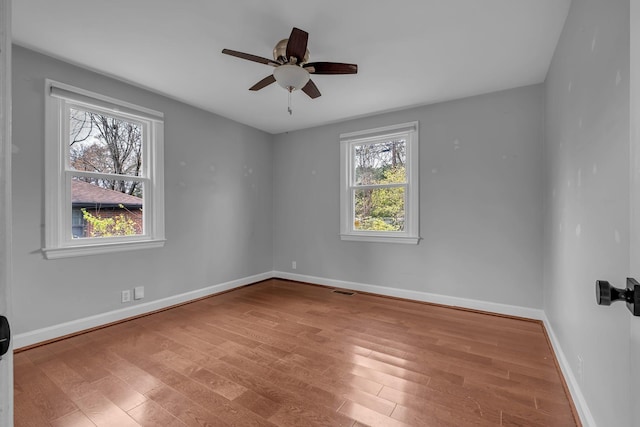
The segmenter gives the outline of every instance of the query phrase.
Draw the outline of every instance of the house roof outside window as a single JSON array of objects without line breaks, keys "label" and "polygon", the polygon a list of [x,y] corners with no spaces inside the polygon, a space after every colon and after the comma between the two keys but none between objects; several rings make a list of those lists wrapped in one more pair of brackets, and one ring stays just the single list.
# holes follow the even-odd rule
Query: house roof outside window
[{"label": "house roof outside window", "polygon": [[143,199],[139,197],[108,189],[103,188],[83,181],[72,180],[72,203],[73,207],[92,207],[98,205],[102,208],[115,207],[122,205],[127,208],[143,208]]}]

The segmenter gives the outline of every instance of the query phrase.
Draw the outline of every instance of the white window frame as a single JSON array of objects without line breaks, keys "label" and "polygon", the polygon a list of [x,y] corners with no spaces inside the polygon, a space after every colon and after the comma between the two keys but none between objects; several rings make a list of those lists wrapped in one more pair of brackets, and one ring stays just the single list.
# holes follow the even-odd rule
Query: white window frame
[{"label": "white window frame", "polygon": [[[419,243],[419,123],[415,121],[401,124],[342,134],[340,136],[341,153],[340,176],[341,187],[340,210],[340,236],[342,240],[355,241],[415,244]],[[363,187],[355,185],[354,180],[353,160],[354,153],[353,146],[365,143],[372,143],[384,141],[399,137],[406,138],[406,170],[407,182],[404,186],[405,190],[405,226],[403,232],[389,231],[378,231],[356,230],[353,223],[355,206],[354,190]]]},{"label": "white window frame", "polygon": [[[164,218],[164,175],[163,171],[164,121],[163,113],[62,83],[47,79],[45,86],[45,245],[42,250],[46,259],[54,259],[162,247],[165,241]],[[72,176],[87,175],[109,178],[114,176],[107,174],[87,173],[73,170],[69,164],[69,110],[73,107],[100,113],[139,124],[143,129],[143,158],[141,175],[130,178],[143,183],[143,231],[141,235],[128,236],[73,238],[71,233],[72,221],[71,182]]]}]

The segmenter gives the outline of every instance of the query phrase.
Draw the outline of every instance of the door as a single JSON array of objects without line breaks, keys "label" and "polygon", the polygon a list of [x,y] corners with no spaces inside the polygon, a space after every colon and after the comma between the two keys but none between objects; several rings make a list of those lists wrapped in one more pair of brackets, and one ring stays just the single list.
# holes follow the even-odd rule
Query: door
[{"label": "door", "polygon": [[[640,0],[630,0],[630,37],[630,108],[631,162],[631,228],[630,251],[630,275],[640,281]],[[638,386],[640,382],[640,317],[630,316],[630,390],[626,390],[630,398],[630,407],[631,419],[634,427],[640,427],[640,419],[637,408],[640,408],[640,392]]]},{"label": "door", "polygon": [[[11,36],[10,30],[11,12],[11,0],[0,0],[0,314],[10,319],[11,309],[10,289],[11,273],[11,128]],[[0,361],[0,426],[13,426],[13,368],[12,345]]]}]

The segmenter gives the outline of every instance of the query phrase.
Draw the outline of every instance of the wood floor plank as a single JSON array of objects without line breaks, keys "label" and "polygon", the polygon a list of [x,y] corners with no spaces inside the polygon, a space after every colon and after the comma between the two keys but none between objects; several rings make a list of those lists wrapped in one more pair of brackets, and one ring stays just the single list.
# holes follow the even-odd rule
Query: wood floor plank
[{"label": "wood floor plank", "polygon": [[273,279],[15,354],[14,358],[15,426],[216,426],[353,426],[555,426],[560,427],[579,426],[541,323],[478,312],[359,293],[349,296],[331,292],[330,288]]},{"label": "wood floor plank", "polygon": [[109,375],[109,373],[97,359],[89,357],[84,357],[84,355],[78,353],[77,348],[73,348],[66,353],[59,355],[60,358],[64,359],[66,364],[84,378],[87,382],[92,382]]},{"label": "wood floor plank", "polygon": [[280,406],[274,401],[258,394],[251,390],[246,390],[246,391],[234,399],[234,402],[246,408],[260,416],[267,419],[277,412]]},{"label": "wood floor plank", "polygon": [[485,420],[479,417],[463,412],[453,412],[431,405],[427,405],[420,409],[414,409],[406,407],[402,405],[398,405],[392,414],[392,418],[413,426],[439,426],[446,427],[471,426],[478,427],[482,426],[487,427],[501,425],[495,422]]},{"label": "wood floor plank", "polygon": [[386,416],[390,416],[398,403],[365,392],[358,389],[352,389],[344,392],[343,395],[346,399],[372,410]]},{"label": "wood floor plank", "polygon": [[113,375],[109,375],[96,381],[92,385],[94,388],[124,411],[128,411],[145,402],[147,399],[144,395],[138,392],[121,380]]},{"label": "wood floor plank", "polygon": [[551,419],[558,420],[558,422],[563,422],[569,426],[573,425],[573,418],[571,415],[571,410],[569,402],[557,396],[551,397],[536,397],[536,408],[543,413],[550,416]]},{"label": "wood floor plank", "polygon": [[147,397],[156,403],[173,416],[188,426],[200,427],[205,426],[215,426],[226,427],[231,425],[222,420],[212,412],[198,404],[188,397],[180,393],[168,386],[160,385],[160,386],[148,392]]},{"label": "wood floor plank", "polygon": [[104,396],[97,392],[93,392],[75,401],[82,412],[98,427],[110,427],[114,426],[129,427],[139,427],[139,424],[132,419],[128,414]]},{"label": "wood floor plank", "polygon": [[67,415],[52,421],[51,423],[51,427],[95,427],[96,425],[82,412],[78,410]]},{"label": "wood floor plank", "polygon": [[153,356],[154,360],[157,360],[187,377],[191,378],[203,384],[221,396],[229,400],[233,400],[244,393],[248,389],[243,386],[233,382],[203,367],[199,364],[167,350]]},{"label": "wood floor plank", "polygon": [[61,389],[72,401],[77,399],[94,390],[90,383],[84,379],[81,375],[66,365],[66,364],[62,359],[56,358],[40,364],[39,369]]},{"label": "wood floor plank", "polygon": [[[200,377],[200,372],[205,372],[204,368],[197,371],[189,370],[191,376],[182,375],[179,371],[173,371],[174,365],[171,359],[156,356],[153,360],[147,361],[140,358],[131,359],[135,364],[163,379],[163,383],[170,384],[173,388],[204,408],[212,409],[218,418],[234,426],[271,426],[271,423],[240,406],[235,404],[218,392],[222,383],[224,390],[229,391],[229,385],[238,386],[217,376],[212,388],[210,387],[211,376],[206,376],[203,381]],[[161,362],[157,363],[155,358],[159,358]]]},{"label": "wood floor plank", "polygon": [[158,404],[151,400],[144,400],[146,401],[129,411],[128,410],[129,415],[139,424],[144,427],[156,427],[160,426],[165,427],[183,427],[187,425],[176,418]]},{"label": "wood floor plank", "polygon": [[13,373],[16,375],[14,380],[21,386],[22,392],[18,395],[13,397],[29,400],[30,406],[38,408],[38,414],[43,416],[46,420],[53,420],[75,411],[77,407],[67,394],[61,389],[42,371],[35,365],[30,369],[22,369]]},{"label": "wood floor plank", "polygon": [[398,420],[382,414],[352,401],[348,401],[340,408],[339,412],[353,419],[357,420],[373,427],[406,427],[410,425]]},{"label": "wood floor plank", "polygon": [[157,378],[125,360],[120,360],[109,365],[107,368],[113,375],[121,379],[139,393],[144,394],[162,384],[162,382]]},{"label": "wood floor plank", "polygon": [[351,426],[354,424],[354,419],[341,413],[333,411],[322,411],[310,406],[304,407],[286,404],[268,419],[278,426],[296,427],[303,426],[334,427]]},{"label": "wood floor plank", "polygon": [[40,427],[48,425],[49,422],[47,418],[33,401],[22,393],[14,395],[14,427]]}]

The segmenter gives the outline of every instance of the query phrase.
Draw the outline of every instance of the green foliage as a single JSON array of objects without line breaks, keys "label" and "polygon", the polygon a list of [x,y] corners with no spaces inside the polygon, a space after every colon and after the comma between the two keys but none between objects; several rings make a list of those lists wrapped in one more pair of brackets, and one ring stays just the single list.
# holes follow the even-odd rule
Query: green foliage
[{"label": "green foliage", "polygon": [[[396,187],[394,188],[381,189],[372,193],[372,209],[371,213],[372,217],[383,218],[393,218],[396,224],[400,216],[404,215],[404,187]],[[389,169],[384,172],[384,176],[381,183],[389,183],[402,182],[404,179],[404,167],[399,167],[394,169]]]},{"label": "green foliage", "polygon": [[[94,215],[86,210],[86,208],[82,208],[83,216],[89,226],[90,232],[90,237],[108,237],[134,235],[136,234],[136,224],[134,220],[127,216],[122,212],[112,217],[102,217],[100,214]],[[124,208],[124,205],[119,205],[120,209]]]},{"label": "green foliage", "polygon": [[395,227],[378,218],[369,217],[365,219],[356,223],[356,228],[360,230],[377,231],[398,231]]},{"label": "green foliage", "polygon": [[[360,190],[356,192],[355,208],[356,218],[354,226],[358,230],[381,231],[402,231],[404,228],[404,187],[383,187],[383,188]],[[387,184],[405,182],[405,167],[403,165],[392,168],[383,169],[378,184]]]}]

